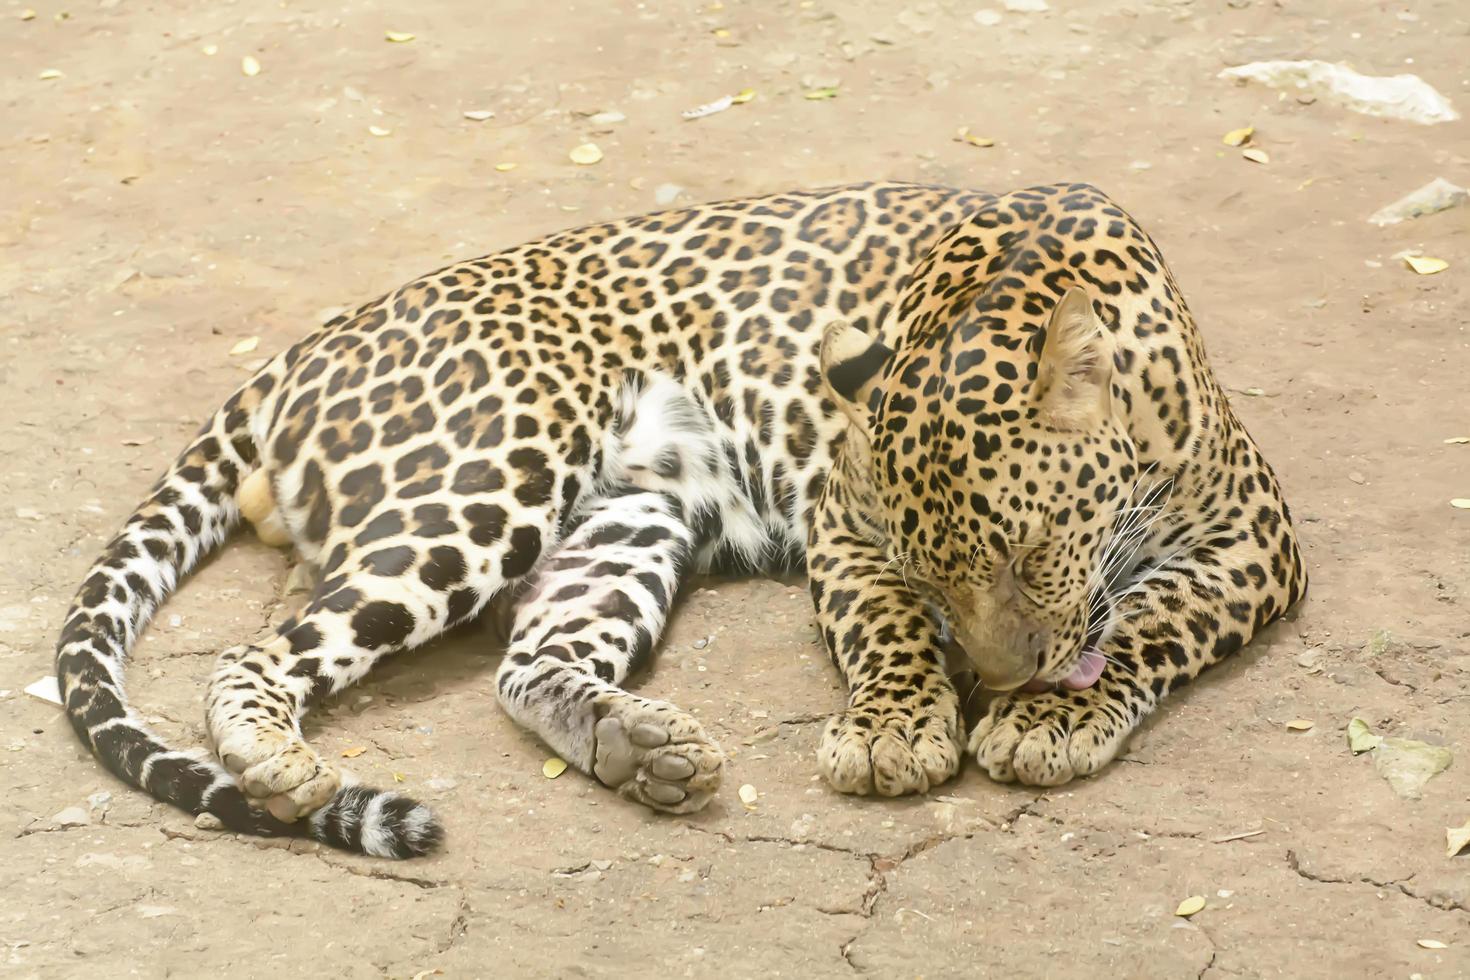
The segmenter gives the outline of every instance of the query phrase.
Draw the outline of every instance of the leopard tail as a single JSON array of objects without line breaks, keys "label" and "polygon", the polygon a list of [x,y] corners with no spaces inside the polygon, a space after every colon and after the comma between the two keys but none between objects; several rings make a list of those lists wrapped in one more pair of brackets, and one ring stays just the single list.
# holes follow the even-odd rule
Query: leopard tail
[{"label": "leopard tail", "polygon": [[197,434],[105,548],[84,579],[69,610],[57,645],[56,675],[67,718],[80,738],[111,773],[158,799],[195,815],[210,813],[229,830],[254,835],[308,837],[345,850],[398,859],[432,851],[443,833],[426,807],[396,794],[355,786],[344,787],[326,805],[304,820],[289,824],[249,805],[231,774],[203,750],[176,750],[147,727],[143,716],[127,701],[123,674],[129,651],[156,609],[190,569],[222,543],[241,522],[234,492],[259,463],[259,448],[250,430],[269,394],[279,386],[295,359],[290,352],[274,359],[229,398]]}]

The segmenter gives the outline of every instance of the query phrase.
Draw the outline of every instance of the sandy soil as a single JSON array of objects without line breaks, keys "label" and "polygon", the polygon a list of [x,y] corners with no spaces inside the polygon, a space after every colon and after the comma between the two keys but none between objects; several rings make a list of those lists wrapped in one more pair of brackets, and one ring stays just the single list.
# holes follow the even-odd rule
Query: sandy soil
[{"label": "sandy soil", "polygon": [[[1467,123],[1419,128],[1216,80],[1221,67],[1274,56],[1343,59],[1368,72],[1415,71],[1470,112],[1465,56],[1470,13],[1462,2],[1052,0],[1053,11],[973,20],[986,3],[549,3],[430,0],[394,14],[388,4],[89,2],[22,20],[20,1],[0,3],[0,344],[0,481],[7,561],[0,573],[2,963],[9,976],[491,976],[522,975],[847,976],[1470,976],[1470,858],[1446,859],[1443,829],[1470,819],[1470,514],[1448,504],[1470,493],[1470,433],[1470,208],[1377,230],[1365,216],[1437,175],[1470,184]],[[184,439],[261,354],[284,347],[329,308],[361,301],[435,266],[569,225],[651,209],[658,195],[694,200],[874,177],[912,178],[998,189],[1059,178],[1092,180],[1122,201],[1159,240],[1204,327],[1216,368],[1289,491],[1313,571],[1306,607],[1166,710],[1104,776],[1046,793],[993,784],[971,768],[931,797],[880,802],[837,797],[814,774],[818,719],[841,703],[799,582],[712,582],[689,600],[645,689],[698,711],[735,760],[722,798],[694,819],[656,819],[577,777],[542,778],[545,750],[502,718],[490,689],[496,651],[474,630],[401,661],[317,716],[315,741],[330,753],[365,747],[350,766],[436,804],[451,834],[442,857],[400,865],[211,834],[111,780],[80,749],[56,710],[20,692],[49,669],[54,632],[83,569]],[[200,739],[201,689],[214,652],[285,616],[283,556],[242,538],[168,606],[137,654],[134,696],[177,739]],[[1415,800],[1402,799],[1343,740],[1353,715],[1382,732],[1443,744],[1462,757]],[[756,100],[695,123],[679,112],[749,86]],[[1448,272],[1419,278],[1391,256],[1413,246],[1450,261]],[[1270,163],[1245,162],[1220,136],[1250,123]],[[600,165],[574,167],[566,153],[591,138],[606,152]],[[63,828],[52,817],[70,806],[89,812],[87,825]],[[1187,921],[1174,906],[1197,893],[1210,905]],[[958,126],[996,141],[989,149],[953,141]],[[837,83],[836,99],[809,102],[805,89]],[[227,354],[245,336],[260,336],[258,353]],[[762,794],[748,810],[734,796],[747,782]],[[411,43],[385,43],[384,29],[416,33]]]}]

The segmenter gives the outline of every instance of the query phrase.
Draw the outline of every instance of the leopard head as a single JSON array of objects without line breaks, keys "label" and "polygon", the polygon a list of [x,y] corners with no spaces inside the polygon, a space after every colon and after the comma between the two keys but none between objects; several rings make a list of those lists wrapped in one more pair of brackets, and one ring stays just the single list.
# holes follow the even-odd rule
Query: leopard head
[{"label": "leopard head", "polygon": [[832,398],[852,421],[847,445],[865,475],[888,545],[908,584],[942,616],[987,686],[999,690],[1055,684],[1085,688],[1097,679],[1103,660],[1094,651],[1111,616],[1105,584],[1109,540],[1137,478],[1136,454],[1114,391],[1114,337],[1100,322],[1085,288],[1073,286],[1060,296],[1029,294],[1023,302],[980,303],[945,323],[907,332],[897,351],[845,324],[833,324],[824,335],[821,368]]}]

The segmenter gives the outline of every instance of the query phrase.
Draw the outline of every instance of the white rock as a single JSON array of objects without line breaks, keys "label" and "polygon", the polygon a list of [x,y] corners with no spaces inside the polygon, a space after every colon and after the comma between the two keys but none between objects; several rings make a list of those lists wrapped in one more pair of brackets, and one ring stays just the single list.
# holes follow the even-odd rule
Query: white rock
[{"label": "white rock", "polygon": [[1376,212],[1367,219],[1371,223],[1381,227],[1445,210],[1464,204],[1470,197],[1470,191],[1441,178],[1436,179]]},{"label": "white rock", "polygon": [[684,188],[679,185],[671,183],[660,184],[655,190],[654,197],[656,204],[663,206],[671,204],[684,192]]},{"label": "white rock", "polygon": [[427,780],[425,785],[431,789],[437,791],[447,791],[457,787],[457,780],[446,777],[436,777]]},{"label": "white rock", "polygon": [[998,11],[991,9],[982,9],[975,12],[972,17],[973,21],[982,26],[996,26],[1002,21],[1002,14]]},{"label": "white rock", "polygon": [[64,809],[52,816],[52,822],[63,828],[86,826],[91,822],[89,814],[80,807],[73,806]]},{"label": "white rock", "polygon": [[46,676],[32,683],[24,689],[26,694],[43,701],[59,706],[63,703],[61,699],[57,678],[53,676]]},{"label": "white rock", "polygon": [[1374,76],[1361,75],[1344,64],[1313,60],[1256,62],[1223,70],[1218,77],[1260,83],[1276,89],[1292,89],[1370,116],[1404,120],[1428,125],[1458,120],[1460,116],[1445,97],[1416,75]]},{"label": "white rock", "polygon": [[1049,9],[1046,0],[1003,0],[1003,5],[1006,10],[1014,12],[1043,12]]},{"label": "white rock", "polygon": [[178,914],[178,910],[170,906],[139,905],[134,909],[141,918],[155,918],[170,915]]},{"label": "white rock", "polygon": [[590,122],[594,124],[603,125],[609,125],[623,122],[627,119],[623,113],[616,111],[604,111],[596,114],[590,117]]}]

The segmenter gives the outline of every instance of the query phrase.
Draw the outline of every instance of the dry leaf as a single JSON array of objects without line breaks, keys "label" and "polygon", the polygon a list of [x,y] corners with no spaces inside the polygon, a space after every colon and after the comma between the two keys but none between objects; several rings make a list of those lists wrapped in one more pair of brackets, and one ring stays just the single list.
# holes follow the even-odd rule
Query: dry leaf
[{"label": "dry leaf", "polygon": [[1265,391],[1261,388],[1257,387],[1249,387],[1242,390],[1242,394],[1253,397],[1260,397],[1265,395]]},{"label": "dry leaf", "polygon": [[1441,941],[1434,939],[1420,939],[1415,942],[1421,948],[1438,950],[1448,948],[1447,944]]},{"label": "dry leaf", "polygon": [[977,147],[991,147],[995,145],[995,140],[987,137],[978,136],[971,133],[968,126],[958,128],[955,138],[956,141],[964,142]]},{"label": "dry leaf", "polygon": [[375,137],[386,137],[392,134],[392,130],[391,129],[374,125],[368,126],[368,132]]},{"label": "dry leaf", "polygon": [[462,113],[464,118],[473,121],[484,121],[494,117],[494,112],[489,110],[467,110]]},{"label": "dry leaf", "polygon": [[47,69],[40,72],[38,76],[38,80],[52,80],[64,77],[62,71],[55,69]]},{"label": "dry leaf", "polygon": [[584,166],[596,164],[603,159],[603,151],[594,143],[588,142],[573,148],[569,153],[569,158],[573,163]]},{"label": "dry leaf", "polygon": [[394,783],[403,783],[407,777],[403,774],[398,772],[393,772],[392,776]]},{"label": "dry leaf", "polygon": [[1470,819],[1460,828],[1446,828],[1447,857],[1454,857],[1470,846]]},{"label": "dry leaf", "polygon": [[1350,749],[1353,753],[1358,754],[1369,751],[1377,747],[1382,742],[1382,737],[1372,733],[1367,723],[1362,718],[1354,717],[1347,726],[1347,738]]},{"label": "dry leaf", "polygon": [[241,59],[241,70],[244,75],[248,77],[253,77],[259,74],[261,70],[261,65],[259,61],[252,56],[246,55]]},{"label": "dry leaf", "polygon": [[1406,255],[1403,260],[1413,271],[1420,275],[1433,275],[1443,271],[1449,267],[1449,263],[1442,259],[1426,256]]},{"label": "dry leaf", "polygon": [[1444,444],[1450,445],[1465,444],[1470,444],[1470,436],[1461,436],[1457,437],[1453,437],[1443,440]]},{"label": "dry leaf", "polygon": [[1242,157],[1247,160],[1263,165],[1269,163],[1269,155],[1264,151],[1253,147],[1242,150]]},{"label": "dry leaf", "polygon": [[1206,900],[1203,896],[1195,895],[1187,898],[1180,902],[1175,911],[1176,916],[1188,918],[1203,910],[1206,906]]},{"label": "dry leaf", "polygon": [[731,32],[725,28],[715,28],[711,33],[718,38],[728,38]]},{"label": "dry leaf", "polygon": [[365,753],[368,749],[364,746],[355,746],[341,751],[341,757],[346,758],[355,758]]},{"label": "dry leaf", "polygon": [[252,336],[240,340],[235,343],[228,352],[230,356],[236,356],[246,354],[254,351],[258,347],[259,341],[259,336]]},{"label": "dry leaf", "polygon": [[744,104],[753,100],[757,93],[753,88],[747,88],[742,90],[732,97],[733,104]]},{"label": "dry leaf", "polygon": [[1314,726],[1314,722],[1306,719],[1295,719],[1286,723],[1285,727],[1289,730],[1303,732],[1311,730]]},{"label": "dry leaf", "polygon": [[392,31],[385,31],[385,40],[392,43],[405,43],[415,40],[415,35],[411,33]]},{"label": "dry leaf", "polygon": [[1450,501],[1451,506],[1457,509],[1470,509],[1470,498],[1452,498]]},{"label": "dry leaf", "polygon": [[995,140],[991,138],[975,135],[969,132],[968,127],[962,127],[957,131],[956,140],[978,147],[985,148],[995,146]]},{"label": "dry leaf", "polygon": [[829,100],[838,97],[838,86],[829,86],[812,89],[804,93],[804,99],[812,101],[825,100]]},{"label": "dry leaf", "polygon": [[513,162],[503,162],[495,164],[494,169],[499,172],[508,172],[514,170],[519,165]]},{"label": "dry leaf", "polygon": [[208,56],[212,56],[217,54],[219,49],[217,44],[206,44],[201,49],[204,54]]},{"label": "dry leaf", "polygon": [[744,784],[738,788],[738,796],[742,803],[748,806],[752,806],[757,802],[759,795],[755,787],[750,784]]},{"label": "dry leaf", "polygon": [[1222,141],[1225,145],[1232,146],[1242,146],[1250,141],[1254,133],[1253,125],[1229,131],[1223,136]]},{"label": "dry leaf", "polygon": [[568,767],[567,762],[557,757],[551,757],[544,762],[542,768],[542,772],[545,778],[554,779],[561,775]]}]

